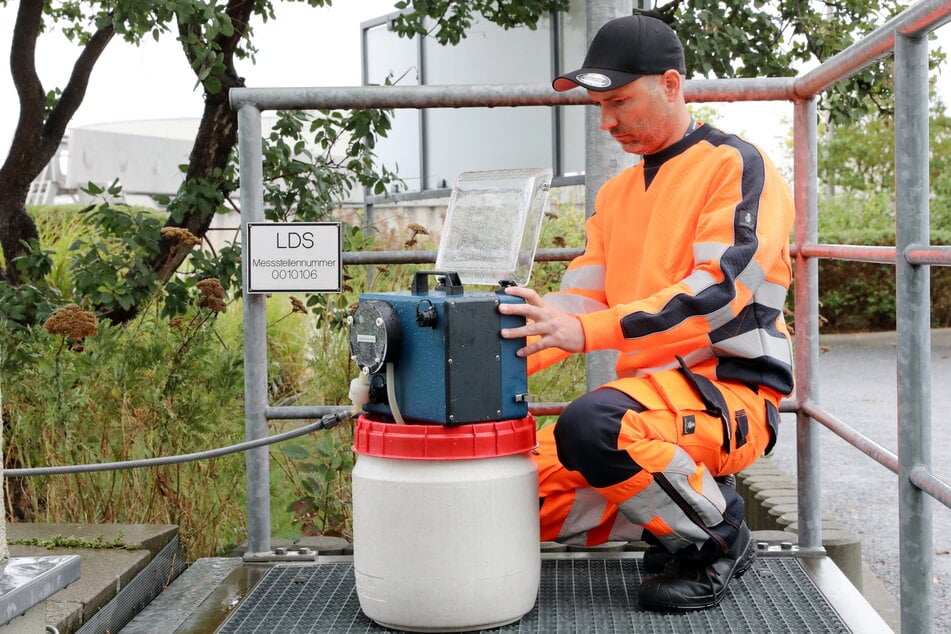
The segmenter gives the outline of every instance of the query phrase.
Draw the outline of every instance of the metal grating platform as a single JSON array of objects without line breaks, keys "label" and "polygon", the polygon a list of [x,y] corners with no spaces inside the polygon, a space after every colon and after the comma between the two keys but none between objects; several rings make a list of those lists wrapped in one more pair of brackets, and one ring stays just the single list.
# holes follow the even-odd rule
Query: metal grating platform
[{"label": "metal grating platform", "polygon": [[[862,628],[850,627],[815,583],[823,581],[807,571],[816,562],[789,557],[761,557],[747,574],[733,583],[720,607],[688,614],[658,614],[639,609],[635,592],[642,578],[640,558],[544,558],[538,600],[534,609],[518,622],[484,632],[564,634],[626,632],[663,632],[822,633],[870,631]],[[352,562],[343,561],[302,565],[275,565],[217,631],[223,634],[263,633],[327,634],[391,632],[363,616],[356,595]],[[839,596],[854,605],[854,596]]]}]

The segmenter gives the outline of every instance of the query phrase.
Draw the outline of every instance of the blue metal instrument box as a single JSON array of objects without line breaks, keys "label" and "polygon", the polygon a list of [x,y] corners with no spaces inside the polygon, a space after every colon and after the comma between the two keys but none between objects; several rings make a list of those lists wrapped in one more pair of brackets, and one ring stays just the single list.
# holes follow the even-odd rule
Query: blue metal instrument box
[{"label": "blue metal instrument box", "polygon": [[[502,339],[500,329],[524,326],[524,317],[506,316],[498,312],[499,303],[522,303],[521,299],[507,295],[501,289],[495,292],[468,292],[464,290],[457,274],[434,271],[418,271],[410,291],[363,293],[351,321],[350,349],[358,364],[369,371],[370,401],[363,408],[369,412],[393,417],[392,404],[406,421],[450,425],[524,418],[528,412],[526,360],[517,356],[515,352],[526,344],[524,339]],[[428,276],[438,276],[440,284],[432,289],[428,287]]]}]

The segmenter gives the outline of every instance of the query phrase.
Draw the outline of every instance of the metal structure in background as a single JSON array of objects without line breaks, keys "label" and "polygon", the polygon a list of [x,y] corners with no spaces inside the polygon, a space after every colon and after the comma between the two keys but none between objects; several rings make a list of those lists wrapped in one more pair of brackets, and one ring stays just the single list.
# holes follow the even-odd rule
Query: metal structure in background
[{"label": "metal structure in background", "polygon": [[[928,33],[951,20],[951,1],[922,0],[838,55],[799,77],[687,81],[687,100],[694,102],[785,100],[794,103],[794,155],[796,220],[793,250],[795,258],[795,318],[796,396],[784,403],[783,411],[795,411],[798,423],[799,541],[804,548],[821,548],[818,423],[900,477],[900,527],[901,623],[903,632],[925,632],[933,630],[931,519],[929,496],[951,508],[951,487],[933,474],[931,462],[929,266],[951,264],[951,246],[929,247],[928,170]],[[894,49],[895,54],[897,239],[895,249],[817,243],[817,95]],[[899,453],[897,457],[821,407],[816,379],[819,348],[818,323],[818,258],[893,264],[897,271]],[[545,85],[505,85],[321,88],[243,88],[230,91],[231,106],[239,112],[242,230],[244,238],[248,222],[264,221],[261,141],[261,111],[279,109],[440,108],[587,104],[586,92],[555,93]],[[316,417],[335,408],[325,407],[270,407],[267,403],[267,362],[264,296],[246,295],[244,305],[246,430],[248,441],[267,436],[267,419]],[[247,453],[249,552],[270,550],[270,510],[267,448],[258,448]],[[432,254],[345,253],[343,263],[433,262]],[[537,414],[558,411],[559,404],[542,404],[532,408]],[[541,259],[558,259],[556,254],[542,252]]]}]

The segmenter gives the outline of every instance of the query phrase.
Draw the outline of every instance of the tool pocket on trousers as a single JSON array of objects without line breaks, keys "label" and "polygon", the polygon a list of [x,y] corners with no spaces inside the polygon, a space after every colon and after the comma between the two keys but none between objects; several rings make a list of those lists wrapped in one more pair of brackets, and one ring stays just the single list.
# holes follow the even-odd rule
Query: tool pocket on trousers
[{"label": "tool pocket on trousers", "polygon": [[703,462],[716,474],[723,460],[722,437],[722,422],[719,416],[711,414],[708,407],[702,400],[693,386],[679,371],[674,370],[654,374],[650,378],[657,395],[663,402],[662,408],[640,414],[656,432],[656,436],[677,444],[685,450],[698,462]]},{"label": "tool pocket on trousers", "polygon": [[[730,453],[734,447],[733,425],[731,419],[731,412],[724,396],[716,386],[709,378],[692,372],[681,357],[676,357],[680,365],[679,370],[694,389],[705,407],[705,411],[711,416],[720,419],[722,426],[722,448],[726,453]],[[745,442],[745,431],[743,437]]]}]

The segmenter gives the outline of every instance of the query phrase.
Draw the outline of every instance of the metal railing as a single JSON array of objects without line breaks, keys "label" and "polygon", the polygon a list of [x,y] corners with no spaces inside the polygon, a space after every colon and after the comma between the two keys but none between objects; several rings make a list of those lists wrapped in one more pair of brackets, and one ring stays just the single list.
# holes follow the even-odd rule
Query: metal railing
[{"label": "metal railing", "polygon": [[[901,624],[904,632],[925,632],[933,630],[932,527],[930,497],[951,508],[951,487],[933,474],[931,462],[930,361],[930,265],[951,265],[951,246],[929,246],[928,155],[928,33],[951,19],[951,1],[919,1],[856,44],[799,77],[687,81],[685,91],[689,102],[786,100],[793,103],[795,228],[794,237],[796,394],[782,408],[797,413],[797,456],[799,507],[799,543],[806,549],[821,547],[818,427],[819,423],[899,477]],[[890,248],[818,244],[817,95],[893,50],[895,57],[896,247]],[[831,414],[819,404],[817,371],[819,349],[818,259],[846,259],[896,265],[897,282],[899,447],[897,456]],[[243,88],[230,91],[231,106],[238,111],[242,232],[246,244],[247,223],[264,221],[261,136],[261,111],[279,109],[423,108],[579,105],[589,103],[584,90],[556,94],[548,84],[511,85],[308,88]],[[326,407],[270,407],[267,402],[265,297],[246,294],[244,303],[246,436],[249,441],[268,436],[267,419],[315,417],[334,409]],[[270,503],[267,447],[247,451],[249,552],[270,550]],[[412,254],[346,253],[343,264],[403,261],[422,262],[431,255]],[[536,411],[557,412],[560,404],[540,404]]]}]

